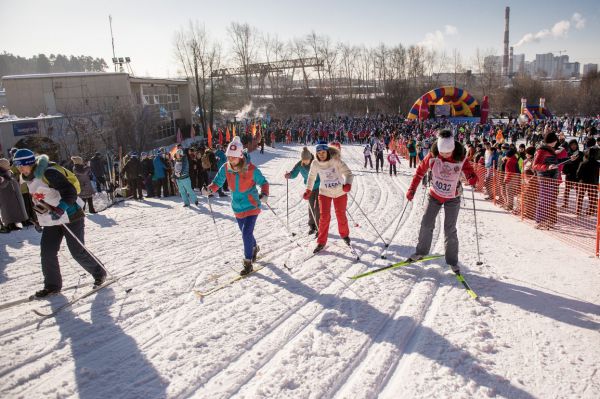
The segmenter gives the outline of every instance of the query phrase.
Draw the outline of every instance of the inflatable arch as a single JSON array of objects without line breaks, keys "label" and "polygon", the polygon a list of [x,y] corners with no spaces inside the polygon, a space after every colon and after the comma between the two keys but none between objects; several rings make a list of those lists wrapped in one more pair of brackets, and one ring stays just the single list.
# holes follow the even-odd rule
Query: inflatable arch
[{"label": "inflatable arch", "polygon": [[436,105],[451,105],[451,116],[464,117],[476,117],[480,116],[479,104],[472,95],[465,90],[457,87],[449,86],[445,86],[431,90],[426,93],[414,103],[408,115],[409,119],[419,119],[419,112],[423,113],[420,106],[424,101],[427,106]]}]

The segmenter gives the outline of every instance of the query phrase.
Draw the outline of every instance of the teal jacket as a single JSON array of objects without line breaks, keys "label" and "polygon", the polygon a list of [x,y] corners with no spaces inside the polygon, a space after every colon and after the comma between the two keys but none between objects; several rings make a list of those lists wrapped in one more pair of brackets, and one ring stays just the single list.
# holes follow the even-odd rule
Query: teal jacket
[{"label": "teal jacket", "polygon": [[[306,166],[302,166],[302,161],[298,161],[290,172],[290,178],[295,178],[300,174],[302,175],[305,186],[306,185],[309,173],[310,167],[312,163],[312,161]],[[313,187],[313,191],[319,189],[320,183],[320,179],[318,174]]]}]

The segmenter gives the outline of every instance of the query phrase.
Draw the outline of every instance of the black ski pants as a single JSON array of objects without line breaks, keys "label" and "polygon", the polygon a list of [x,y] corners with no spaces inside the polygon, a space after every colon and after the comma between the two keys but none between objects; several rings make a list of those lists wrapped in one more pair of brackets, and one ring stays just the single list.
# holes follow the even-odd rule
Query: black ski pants
[{"label": "black ski pants", "polygon": [[[44,226],[41,238],[41,260],[42,270],[44,277],[44,288],[51,290],[60,290],[62,287],[62,279],[58,257],[58,253],[64,236],[65,237],[68,249],[75,260],[89,273],[95,278],[99,278],[107,274],[104,270],[98,263],[77,241],[62,225],[55,226]],[[84,242],[84,223],[85,217],[80,219],[66,225],[83,244]]]}]

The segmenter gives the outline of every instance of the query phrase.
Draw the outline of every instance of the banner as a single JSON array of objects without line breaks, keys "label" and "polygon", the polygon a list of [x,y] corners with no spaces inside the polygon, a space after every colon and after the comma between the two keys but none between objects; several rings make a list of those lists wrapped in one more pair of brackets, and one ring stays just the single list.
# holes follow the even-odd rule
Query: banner
[{"label": "banner", "polygon": [[14,137],[18,136],[33,135],[39,133],[38,122],[22,122],[18,123],[12,123],[13,130]]}]

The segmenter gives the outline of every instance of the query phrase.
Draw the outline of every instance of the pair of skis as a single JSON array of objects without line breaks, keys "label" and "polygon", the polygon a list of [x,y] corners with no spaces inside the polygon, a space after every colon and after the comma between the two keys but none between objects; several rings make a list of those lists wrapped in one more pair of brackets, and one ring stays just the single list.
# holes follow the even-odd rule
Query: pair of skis
[{"label": "pair of skis", "polygon": [[[132,271],[128,273],[121,276],[112,278],[107,280],[101,285],[90,290],[80,295],[73,298],[67,302],[54,309],[50,312],[43,312],[36,309],[32,310],[35,314],[43,318],[49,318],[54,316],[63,310],[70,307],[79,301],[90,296],[107,287],[117,282],[121,279],[128,276],[132,275],[136,271]],[[128,292],[132,289],[128,289],[127,292]]]},{"label": "pair of skis", "polygon": [[[439,259],[445,255],[430,255],[415,261],[411,260],[407,260],[399,262],[383,267],[376,269],[357,275],[348,278],[355,280],[375,274],[380,272],[387,271],[410,265],[419,262],[424,262],[432,260]],[[461,273],[455,273],[455,276],[458,282],[460,282],[467,292],[473,299],[477,299],[478,295],[473,291]]]}]

